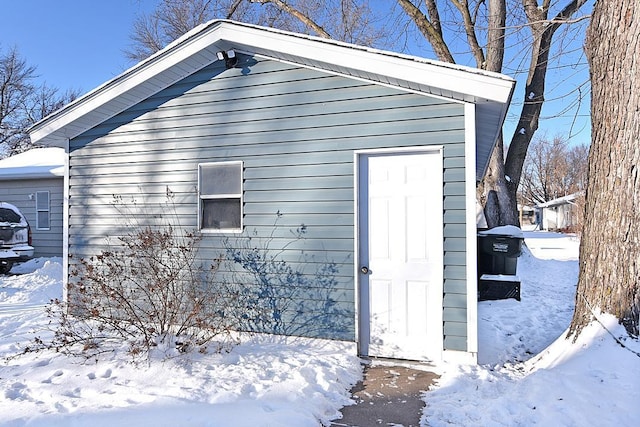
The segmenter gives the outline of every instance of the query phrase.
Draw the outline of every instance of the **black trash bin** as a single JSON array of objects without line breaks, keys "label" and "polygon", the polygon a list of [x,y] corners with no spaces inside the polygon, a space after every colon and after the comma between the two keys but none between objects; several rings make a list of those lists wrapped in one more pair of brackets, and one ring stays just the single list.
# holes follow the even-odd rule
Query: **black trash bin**
[{"label": "black trash bin", "polygon": [[482,259],[482,263],[478,265],[482,269],[482,273],[492,274],[515,275],[517,270],[517,259],[521,254],[523,238],[521,232],[517,235],[517,231],[513,230],[511,235],[506,234],[511,228],[504,230],[505,227],[497,227],[498,231],[492,231],[497,229],[494,229],[478,232],[478,252]]},{"label": "black trash bin", "polygon": [[478,256],[479,300],[490,300],[510,298],[520,299],[520,281],[516,274],[517,268],[517,258],[521,255],[523,235],[520,229],[514,226],[504,226],[478,232]]}]

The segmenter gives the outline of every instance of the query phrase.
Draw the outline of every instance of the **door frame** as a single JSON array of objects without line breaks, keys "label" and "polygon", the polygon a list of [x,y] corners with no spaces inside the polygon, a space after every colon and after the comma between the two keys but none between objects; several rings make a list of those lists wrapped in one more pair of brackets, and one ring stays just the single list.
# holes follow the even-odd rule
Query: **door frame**
[{"label": "door frame", "polygon": [[[355,326],[357,353],[360,356],[368,354],[368,341],[370,337],[369,308],[363,305],[363,300],[360,268],[362,264],[360,248],[364,245],[368,245],[368,235],[362,236],[360,232],[360,225],[361,201],[368,199],[368,187],[363,186],[361,179],[360,160],[364,157],[370,156],[391,155],[414,154],[439,153],[442,161],[442,174],[444,187],[444,145],[434,145],[432,146],[400,147],[360,150],[354,151],[354,254],[355,318]],[[440,336],[439,342],[443,343],[444,337]],[[443,223],[444,228],[444,209],[442,209]],[[444,261],[444,252],[441,259]],[[441,352],[444,346],[441,343]],[[444,262],[442,268],[444,271]]]}]

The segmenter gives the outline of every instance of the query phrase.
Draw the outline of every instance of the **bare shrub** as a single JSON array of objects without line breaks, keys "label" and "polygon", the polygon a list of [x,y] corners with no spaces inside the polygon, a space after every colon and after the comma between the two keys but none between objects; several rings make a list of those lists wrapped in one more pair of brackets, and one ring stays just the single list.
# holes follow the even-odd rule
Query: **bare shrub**
[{"label": "bare shrub", "polygon": [[[194,349],[205,351],[214,343],[219,346],[231,343],[229,334],[233,326],[232,319],[226,316],[224,309],[233,297],[216,277],[219,261],[215,260],[206,266],[196,257],[201,237],[195,232],[184,231],[182,227],[173,225],[166,218],[161,226],[137,225],[134,220],[129,221],[127,233],[96,256],[77,260],[71,267],[66,301],[53,301],[48,311],[56,324],[53,341],[48,345],[66,353],[88,357],[127,346],[131,356],[148,355],[152,349],[160,349],[169,355]],[[171,193],[167,188],[167,197],[171,198]],[[134,218],[129,212],[124,217]],[[172,210],[169,202],[167,209]]]},{"label": "bare shrub", "polygon": [[[297,243],[304,242],[308,229],[303,225],[294,231],[283,247],[275,248],[273,235],[263,236],[243,234],[225,241],[225,254],[205,264],[197,257],[201,234],[176,225],[177,215],[171,213],[171,192],[167,188],[167,214],[160,218],[163,225],[141,225],[135,221],[136,215],[119,196],[114,201],[125,220],[127,232],[108,245],[100,254],[86,258],[72,259],[66,301],[55,300],[48,307],[54,337],[49,343],[37,337],[34,345],[24,351],[51,349],[71,355],[89,358],[126,348],[134,359],[160,352],[166,357],[190,351],[220,351],[238,342],[235,331],[268,333],[297,336],[351,338],[354,313],[350,305],[340,302],[339,266],[335,261],[311,259]],[[300,255],[296,261],[287,261],[281,256],[285,253]],[[224,261],[226,273],[219,271]]]}]

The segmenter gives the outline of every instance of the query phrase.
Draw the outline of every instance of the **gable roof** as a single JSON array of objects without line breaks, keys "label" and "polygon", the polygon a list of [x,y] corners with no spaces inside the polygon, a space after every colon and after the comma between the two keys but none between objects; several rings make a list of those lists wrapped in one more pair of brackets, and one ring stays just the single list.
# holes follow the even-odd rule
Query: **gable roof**
[{"label": "gable roof", "polygon": [[49,147],[47,148],[37,148],[0,160],[0,180],[7,180],[30,179],[60,177],[64,177],[65,153],[64,149],[56,147]]},{"label": "gable roof", "polygon": [[64,147],[67,140],[73,138],[217,60],[217,52],[230,50],[287,62],[331,73],[394,87],[414,92],[439,96],[476,105],[477,179],[481,179],[505,117],[515,83],[510,77],[478,69],[354,45],[338,41],[226,20],[214,20],[197,27],[148,58],[37,123],[29,130],[32,143]]},{"label": "gable roof", "polygon": [[575,204],[574,201],[586,193],[583,191],[578,191],[578,192],[561,197],[545,202],[537,204],[536,207],[541,208],[548,208],[568,204]]}]

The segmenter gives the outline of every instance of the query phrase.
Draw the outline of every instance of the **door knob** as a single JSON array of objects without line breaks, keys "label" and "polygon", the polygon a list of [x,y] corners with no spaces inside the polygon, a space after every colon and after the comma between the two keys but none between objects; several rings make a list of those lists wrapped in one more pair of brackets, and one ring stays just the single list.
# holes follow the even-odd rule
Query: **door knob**
[{"label": "door knob", "polygon": [[369,268],[366,266],[362,266],[364,267],[360,267],[362,268],[360,269],[363,274],[368,274],[369,272]]}]

